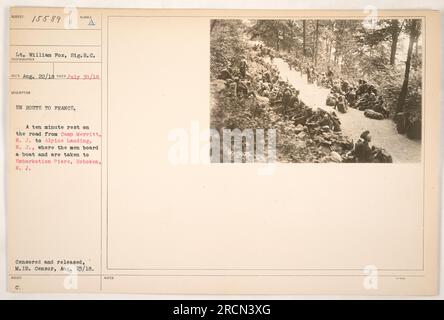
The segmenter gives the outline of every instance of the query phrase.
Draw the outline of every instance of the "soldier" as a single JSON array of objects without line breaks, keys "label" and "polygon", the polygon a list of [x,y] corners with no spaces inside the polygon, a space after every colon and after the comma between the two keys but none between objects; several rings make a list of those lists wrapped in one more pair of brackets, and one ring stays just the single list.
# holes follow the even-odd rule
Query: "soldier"
[{"label": "soldier", "polygon": [[316,81],[317,77],[317,72],[314,66],[312,64],[311,69],[311,83],[314,83]]},{"label": "soldier", "polygon": [[271,75],[269,71],[265,71],[267,72],[264,72],[263,77],[263,81],[266,82],[270,83],[272,82],[271,79]]},{"label": "soldier", "polygon": [[366,81],[361,79],[358,81],[359,85],[358,88],[356,92],[356,94],[358,97],[364,94],[368,93],[368,85]]},{"label": "soldier", "polygon": [[274,86],[270,93],[269,98],[271,104],[278,102],[278,94],[279,92],[277,88],[275,87]]},{"label": "soldier", "polygon": [[242,59],[240,63],[239,69],[240,73],[240,77],[243,78],[247,77],[246,76],[247,67],[248,67],[246,59]]},{"label": "soldier", "polygon": [[227,83],[229,90],[229,95],[236,96],[237,96],[237,82],[234,80],[229,79],[228,81],[227,79]]},{"label": "soldier", "polygon": [[229,67],[225,67],[227,68],[222,69],[218,77],[218,79],[226,80],[231,79],[233,79],[232,73]]},{"label": "soldier", "polygon": [[371,107],[370,102],[370,95],[367,91],[360,96],[360,97],[357,102],[357,106],[358,110],[364,111],[365,110]]},{"label": "soldier", "polygon": [[355,107],[356,97],[356,92],[354,88],[355,87],[351,87],[347,93],[346,94],[346,99],[349,105],[354,108]]},{"label": "soldier", "polygon": [[328,86],[333,87],[333,78],[334,74],[330,67],[331,66],[328,66],[327,73],[326,72],[327,78],[327,85],[330,85]]},{"label": "soldier", "polygon": [[306,70],[307,76],[307,82],[310,83],[311,83],[311,79],[312,75],[311,74],[311,70],[310,66],[307,66]]},{"label": "soldier", "polygon": [[335,93],[331,92],[327,97],[326,104],[327,106],[331,106],[333,107],[335,106],[337,102],[337,98]]},{"label": "soldier", "polygon": [[371,91],[370,95],[369,96],[369,102],[368,100],[369,107],[367,108],[373,109],[375,106],[377,99],[376,95],[375,95],[374,91]]},{"label": "soldier", "polygon": [[245,80],[239,80],[241,81],[237,81],[237,94],[239,98],[243,98],[248,97],[249,93],[249,82]]},{"label": "soldier", "polygon": [[338,110],[338,111],[342,113],[346,113],[347,112],[347,108],[346,103],[343,96],[341,95],[339,95],[338,99],[334,108]]},{"label": "soldier", "polygon": [[355,158],[356,156],[356,161],[360,163],[367,163],[372,162],[372,150],[368,143],[372,140],[371,139],[370,132],[367,130],[361,134],[359,139],[358,140],[355,145],[354,152]]},{"label": "soldier", "polygon": [[382,95],[379,95],[375,104],[375,106],[374,111],[375,111],[384,115],[385,119],[386,118],[389,116],[389,112],[386,106],[385,105],[384,99],[383,99]]},{"label": "soldier", "polygon": [[274,56],[272,50],[269,50],[269,54],[270,60],[272,63],[274,59]]},{"label": "soldier", "polygon": [[342,92],[340,82],[339,80],[334,80],[336,81],[333,81],[330,91],[331,93],[338,94],[342,94]]},{"label": "soldier", "polygon": [[286,110],[288,106],[289,108],[292,93],[290,89],[288,87],[284,90],[282,98],[282,103],[284,107],[285,111]]},{"label": "soldier", "polygon": [[262,85],[261,95],[265,97],[269,97],[270,93],[270,88],[269,83],[265,82]]},{"label": "soldier", "polygon": [[343,92],[347,92],[349,90],[350,86],[349,82],[345,80],[341,79],[341,89]]},{"label": "soldier", "polygon": [[291,96],[290,103],[290,107],[295,107],[299,108],[300,106],[300,101],[299,96],[300,92],[299,90],[295,90],[294,94]]}]

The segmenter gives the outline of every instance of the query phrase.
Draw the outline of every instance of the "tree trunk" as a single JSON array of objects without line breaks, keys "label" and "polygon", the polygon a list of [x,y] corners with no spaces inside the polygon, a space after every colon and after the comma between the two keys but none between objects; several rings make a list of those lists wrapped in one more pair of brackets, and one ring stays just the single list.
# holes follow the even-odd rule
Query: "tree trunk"
[{"label": "tree trunk", "polygon": [[280,47],[280,41],[279,36],[280,38],[279,22],[275,21],[275,25],[276,41],[276,49],[279,53]]},{"label": "tree trunk", "polygon": [[314,64],[316,67],[317,61],[318,43],[319,33],[319,20],[316,20],[315,37],[313,53],[314,56],[313,57]]},{"label": "tree trunk", "polygon": [[303,20],[303,55],[306,56],[306,22],[307,21]]},{"label": "tree trunk", "polygon": [[415,56],[418,57],[418,48],[419,40],[419,36],[421,32],[421,25],[417,25],[416,35],[415,42]]},{"label": "tree trunk", "polygon": [[[407,55],[405,71],[403,84],[401,90],[398,100],[397,107],[397,113],[401,112],[405,112],[405,103],[407,95],[409,78],[410,69],[412,54],[413,45],[415,41],[416,36],[417,20],[413,19],[412,22],[409,41],[409,45]],[[403,117],[404,124],[405,122],[405,113]]]},{"label": "tree trunk", "polygon": [[418,38],[417,36],[415,43],[415,56],[418,57]]},{"label": "tree trunk", "polygon": [[332,40],[329,44],[328,55],[328,62],[330,62],[331,58],[333,44]]},{"label": "tree trunk", "polygon": [[397,47],[400,29],[399,31],[399,20],[392,20],[391,35],[392,40],[391,45],[390,64],[390,65],[394,65],[395,63]]}]

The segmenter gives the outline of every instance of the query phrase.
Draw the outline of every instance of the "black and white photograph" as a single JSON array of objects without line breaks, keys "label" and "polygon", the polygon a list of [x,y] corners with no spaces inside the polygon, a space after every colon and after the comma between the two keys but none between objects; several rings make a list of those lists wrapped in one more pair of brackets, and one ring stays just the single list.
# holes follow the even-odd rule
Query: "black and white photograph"
[{"label": "black and white photograph", "polygon": [[[231,139],[234,131],[241,135],[242,156],[227,156],[222,152],[234,147],[225,141],[218,158],[212,149],[212,162],[254,162],[262,155],[257,150],[273,151],[276,162],[296,163],[421,163],[423,54],[422,49],[422,19],[321,19],[218,19],[210,21],[211,55],[211,101],[210,126],[218,136]],[[259,144],[270,143],[273,138],[272,148]]]}]

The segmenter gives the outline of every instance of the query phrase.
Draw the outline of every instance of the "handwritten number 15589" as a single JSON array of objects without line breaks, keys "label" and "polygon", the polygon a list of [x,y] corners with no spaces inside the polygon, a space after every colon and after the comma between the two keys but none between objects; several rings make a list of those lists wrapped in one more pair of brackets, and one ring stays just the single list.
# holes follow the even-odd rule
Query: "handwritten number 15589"
[{"label": "handwritten number 15589", "polygon": [[61,16],[54,16],[47,15],[43,16],[34,16],[32,20],[32,23],[47,22],[55,23],[59,23],[61,20]]}]

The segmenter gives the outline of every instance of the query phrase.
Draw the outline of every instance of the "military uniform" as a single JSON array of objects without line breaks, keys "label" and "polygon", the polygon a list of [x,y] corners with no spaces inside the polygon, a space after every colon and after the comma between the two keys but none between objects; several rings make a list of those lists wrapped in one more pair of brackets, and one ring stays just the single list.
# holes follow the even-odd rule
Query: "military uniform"
[{"label": "military uniform", "polygon": [[354,152],[357,162],[362,163],[367,163],[372,162],[372,150],[369,145],[368,141],[362,138],[359,138],[355,145],[355,150]]}]

